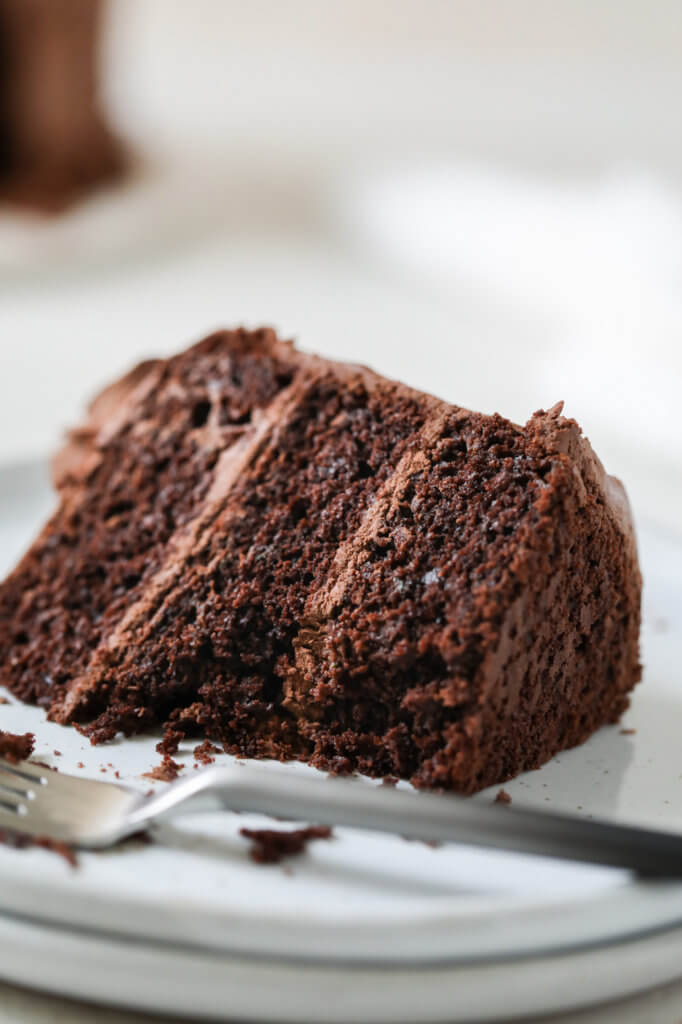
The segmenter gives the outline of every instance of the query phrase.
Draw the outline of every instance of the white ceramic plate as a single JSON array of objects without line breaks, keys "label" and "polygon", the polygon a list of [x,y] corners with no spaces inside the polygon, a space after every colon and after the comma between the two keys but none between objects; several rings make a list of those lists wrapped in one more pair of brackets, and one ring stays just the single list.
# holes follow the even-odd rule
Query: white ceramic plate
[{"label": "white ceramic plate", "polygon": [[176,946],[114,940],[100,935],[42,928],[28,922],[0,917],[0,936],[3,975],[32,988],[93,1001],[188,1018],[304,1024],[381,1024],[413,1024],[497,1021],[585,1006],[611,998],[623,998],[676,976],[682,958],[682,930],[624,943],[552,956],[483,962],[474,964],[378,966],[272,960],[214,954]]},{"label": "white ceramic plate", "polygon": [[[0,976],[71,994],[122,1004],[205,1015],[218,1005],[222,1016],[294,1019],[414,1019],[416,1004],[421,1020],[466,1019],[488,1019],[501,1009],[493,976],[501,982],[515,963],[519,980],[540,955],[553,985],[517,984],[515,1013],[574,1005],[667,980],[681,972],[682,885],[637,883],[627,873],[455,847],[432,848],[398,839],[338,830],[333,841],[312,843],[306,856],[268,868],[252,864],[239,827],[266,821],[254,816],[210,815],[165,828],[154,845],[134,843],[109,853],[83,854],[77,872],[50,853],[0,848],[0,936],[13,955],[0,957]],[[584,746],[505,786],[515,801],[677,829],[682,823],[682,767],[678,736],[682,702],[679,682],[682,612],[682,542],[641,531],[646,590],[644,638],[645,675],[623,727],[605,729]],[[46,722],[41,711],[14,703],[0,706],[0,728],[37,732],[37,756],[66,771],[105,780],[116,771],[131,785],[150,788],[141,774],[158,761],[153,736],[92,748],[76,731]],[[44,465],[35,464],[0,469],[0,573],[9,568],[51,507]],[[334,1003],[306,1002],[306,992],[330,987],[364,994]],[[121,987],[119,974],[134,956],[150,965],[132,986]],[[584,984],[586,951],[605,965]],[[184,1004],[160,978],[181,979],[188,994]],[[642,956],[643,949],[678,949],[676,956]],[[622,972],[634,948],[640,950],[637,971]],[[185,744],[180,758],[192,772],[191,744]],[[105,970],[83,970],[84,958],[108,966]],[[310,771],[305,766],[288,765],[281,771]],[[417,1004],[405,991],[421,992]],[[558,1004],[550,991],[564,992]],[[476,799],[491,800],[494,790]]]}]

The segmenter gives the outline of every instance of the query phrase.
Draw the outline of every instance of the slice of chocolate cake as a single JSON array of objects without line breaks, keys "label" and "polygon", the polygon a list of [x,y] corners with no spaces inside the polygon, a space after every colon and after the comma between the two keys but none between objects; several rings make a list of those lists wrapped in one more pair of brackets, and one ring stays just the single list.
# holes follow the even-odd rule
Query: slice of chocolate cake
[{"label": "slice of chocolate cake", "polygon": [[95,186],[119,176],[124,166],[123,149],[110,131],[100,109],[98,93],[99,28],[103,7],[102,0],[0,0],[0,199],[58,211]]},{"label": "slice of chocolate cake", "polygon": [[337,364],[302,353],[263,330],[220,332],[172,359],[143,364],[100,396],[55,463],[60,509],[0,591],[0,680],[20,698],[43,705],[55,721],[77,724],[95,743],[165,724],[221,742],[231,751],[255,757],[301,758],[325,769],[407,777],[417,785],[471,792],[538,765],[620,716],[639,677],[638,643],[641,582],[627,501],[621,483],[607,476],[575,422],[562,418],[560,406],[534,415],[524,427],[444,403],[356,366]]}]

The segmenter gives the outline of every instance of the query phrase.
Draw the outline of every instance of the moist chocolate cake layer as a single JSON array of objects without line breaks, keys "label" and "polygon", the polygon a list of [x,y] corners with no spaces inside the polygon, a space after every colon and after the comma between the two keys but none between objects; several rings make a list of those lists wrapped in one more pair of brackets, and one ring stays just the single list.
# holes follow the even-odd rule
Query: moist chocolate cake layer
[{"label": "moist chocolate cake layer", "polygon": [[628,504],[621,485],[605,473],[577,425],[561,416],[561,406],[534,415],[524,427],[450,405],[366,370],[305,355],[265,330],[221,332],[173,359],[144,364],[100,396],[55,463],[61,507],[0,592],[0,680],[22,699],[41,703],[58,722],[74,722],[96,742],[162,725],[204,735],[245,756],[305,759],[325,769],[401,776],[420,786],[473,791],[538,765],[620,716],[640,673],[638,657],[640,578]]}]

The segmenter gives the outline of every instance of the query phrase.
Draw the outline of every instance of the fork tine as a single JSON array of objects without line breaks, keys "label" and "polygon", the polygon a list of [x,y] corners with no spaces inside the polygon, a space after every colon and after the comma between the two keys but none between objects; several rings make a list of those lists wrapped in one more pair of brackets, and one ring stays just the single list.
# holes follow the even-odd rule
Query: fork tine
[{"label": "fork tine", "polygon": [[4,787],[0,786],[0,806],[10,810],[16,810],[18,807],[26,802],[26,797],[22,794]]},{"label": "fork tine", "polygon": [[24,777],[6,771],[0,765],[0,787],[12,790],[25,796],[35,785]]},{"label": "fork tine", "polygon": [[0,757],[0,768],[17,776],[23,777],[35,782],[39,782],[46,774],[47,770],[27,761],[21,761],[17,764],[12,763]]},{"label": "fork tine", "polygon": [[0,802],[0,830],[7,830],[12,832],[27,835],[38,836],[41,832],[32,825],[31,822],[26,820],[24,816],[20,816],[16,811],[13,811],[5,807]]},{"label": "fork tine", "polygon": [[74,838],[72,830],[66,824],[48,822],[41,815],[21,814],[4,805],[0,798],[0,832],[6,830],[19,835],[34,838],[43,838],[47,836],[57,841],[72,842]]}]

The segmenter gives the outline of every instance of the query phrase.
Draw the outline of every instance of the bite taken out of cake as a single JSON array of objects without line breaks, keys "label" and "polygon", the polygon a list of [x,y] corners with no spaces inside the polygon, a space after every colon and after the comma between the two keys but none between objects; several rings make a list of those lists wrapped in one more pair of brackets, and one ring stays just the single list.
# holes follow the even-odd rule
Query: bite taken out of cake
[{"label": "bite taken out of cake", "polygon": [[252,757],[300,758],[321,768],[407,778],[418,786],[470,793],[535,767],[620,717],[640,676],[638,648],[641,581],[628,503],[622,485],[606,473],[575,422],[562,416],[561,405],[534,414],[525,425],[459,408],[358,367],[306,355],[266,330],[219,332],[171,359],[145,362],[101,394],[54,463],[60,508],[0,590],[0,679],[18,698],[44,706],[54,721],[74,724],[98,743],[164,725],[225,744],[227,750]]}]

